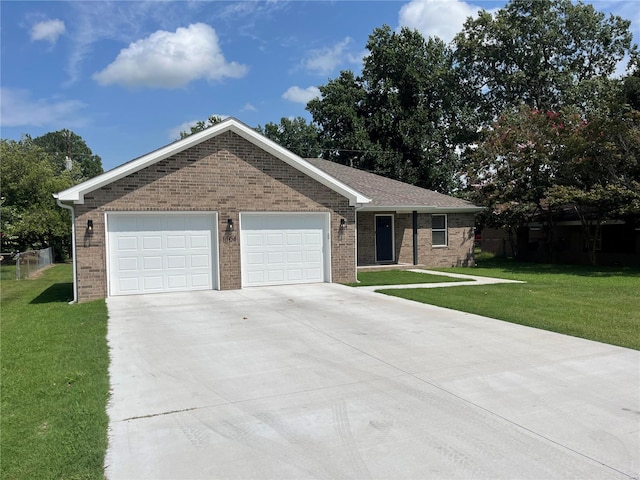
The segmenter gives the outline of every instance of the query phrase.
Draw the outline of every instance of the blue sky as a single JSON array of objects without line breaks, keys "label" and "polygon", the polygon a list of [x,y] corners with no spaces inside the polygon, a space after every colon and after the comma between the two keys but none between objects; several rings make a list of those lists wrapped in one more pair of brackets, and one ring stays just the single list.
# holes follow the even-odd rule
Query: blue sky
[{"label": "blue sky", "polygon": [[[503,6],[505,1],[417,0],[393,1],[269,1],[213,2],[188,1],[74,2],[0,1],[1,29],[0,125],[2,138],[18,139],[25,133],[35,136],[67,127],[83,137],[93,151],[102,157],[105,171],[175,140],[192,122],[205,119],[210,115],[232,116],[252,126],[281,121],[281,117],[309,116],[304,107],[307,101],[317,94],[317,88],[346,68],[359,72],[369,33],[386,23],[395,29],[405,25],[420,30],[425,36],[437,35],[449,42],[465,20],[482,8],[489,10]],[[601,0],[592,2],[599,11],[617,14],[631,21],[636,44],[640,38],[640,10],[638,0]]]}]

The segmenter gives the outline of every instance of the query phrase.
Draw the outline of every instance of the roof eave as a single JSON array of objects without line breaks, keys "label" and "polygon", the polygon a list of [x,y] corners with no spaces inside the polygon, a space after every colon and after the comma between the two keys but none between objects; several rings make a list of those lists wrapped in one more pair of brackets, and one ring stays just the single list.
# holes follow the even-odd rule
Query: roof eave
[{"label": "roof eave", "polygon": [[398,213],[404,213],[416,211],[419,213],[477,213],[483,211],[487,207],[472,206],[456,207],[452,207],[420,205],[363,205],[357,211],[368,211],[375,212],[392,211]]}]

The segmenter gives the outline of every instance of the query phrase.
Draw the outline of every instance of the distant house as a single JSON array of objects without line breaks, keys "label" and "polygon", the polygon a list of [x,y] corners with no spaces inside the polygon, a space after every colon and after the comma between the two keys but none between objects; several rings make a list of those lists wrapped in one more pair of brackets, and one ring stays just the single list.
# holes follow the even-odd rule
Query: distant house
[{"label": "distant house", "polygon": [[209,289],[236,289],[255,286],[322,282],[355,282],[357,266],[402,263],[430,266],[473,265],[474,214],[482,209],[468,202],[320,159],[302,159],[231,117],[214,126],[145,155],[55,195],[60,206],[73,210],[74,292],[78,302],[118,295]]},{"label": "distant house", "polygon": [[[581,223],[577,218],[565,213],[556,223],[552,244],[547,247],[547,234],[543,223],[532,222],[521,233],[517,240],[518,250],[518,258],[523,260],[545,262],[553,259],[556,263],[575,264],[590,264],[587,244]],[[598,265],[617,265],[640,266],[640,217],[621,219],[613,219],[605,221],[596,240],[596,259]],[[482,232],[481,247],[483,251],[495,253],[496,255],[510,257],[514,255],[505,230],[484,228]]]}]

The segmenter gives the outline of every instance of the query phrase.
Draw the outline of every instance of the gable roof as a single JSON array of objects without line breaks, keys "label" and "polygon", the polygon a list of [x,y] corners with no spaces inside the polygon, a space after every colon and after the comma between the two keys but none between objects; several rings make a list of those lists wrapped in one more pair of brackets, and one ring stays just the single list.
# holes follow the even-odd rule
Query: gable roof
[{"label": "gable roof", "polygon": [[379,211],[388,210],[398,211],[443,212],[478,212],[484,209],[468,201],[450,196],[354,168],[319,158],[308,159],[308,161],[323,171],[372,199],[367,205],[362,206],[359,210]]},{"label": "gable roof", "polygon": [[85,195],[102,187],[147,167],[225,132],[230,131],[234,133],[338,193],[349,199],[350,206],[368,203],[372,200],[360,192],[321,170],[309,162],[296,155],[234,118],[228,118],[211,127],[137,158],[106,172],[54,195],[60,202],[71,204],[83,204]]}]

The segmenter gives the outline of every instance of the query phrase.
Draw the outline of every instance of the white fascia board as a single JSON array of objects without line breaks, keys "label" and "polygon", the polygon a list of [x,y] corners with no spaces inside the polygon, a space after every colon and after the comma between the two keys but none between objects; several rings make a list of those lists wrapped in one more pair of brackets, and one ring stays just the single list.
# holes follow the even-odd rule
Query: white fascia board
[{"label": "white fascia board", "polygon": [[230,121],[220,123],[205,130],[165,146],[97,176],[68,189],[58,193],[56,198],[64,202],[72,202],[78,204],[84,203],[84,195],[147,167],[153,164],[187,149],[199,143],[228,130],[231,128]]},{"label": "white fascia board", "polygon": [[253,129],[233,118],[228,118],[220,123],[154,151],[68,189],[53,195],[62,202],[78,204],[84,203],[84,195],[183,151],[206,140],[230,130],[271,154],[335,191],[348,198],[351,206],[361,203],[368,203],[372,200],[323,172],[296,155],[263,136]]},{"label": "white fascia board", "polygon": [[477,213],[485,210],[485,207],[472,206],[466,207],[443,207],[419,205],[413,206],[407,205],[393,206],[395,205],[383,206],[374,205],[376,206],[363,205],[358,211],[383,212],[392,211],[398,213],[409,213],[415,211],[419,213]]}]

